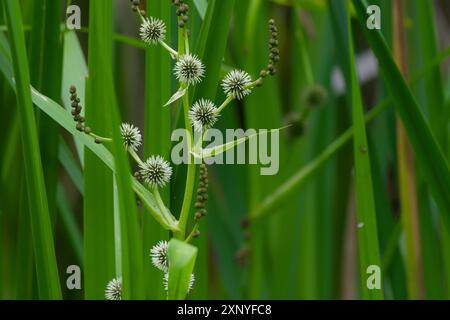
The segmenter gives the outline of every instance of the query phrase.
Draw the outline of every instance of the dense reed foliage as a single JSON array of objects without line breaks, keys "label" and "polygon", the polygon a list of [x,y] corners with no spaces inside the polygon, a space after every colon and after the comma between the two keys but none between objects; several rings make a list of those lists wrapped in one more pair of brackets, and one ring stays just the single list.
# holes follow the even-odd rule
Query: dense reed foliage
[{"label": "dense reed foliage", "polygon": [[0,299],[450,299],[450,139],[449,4],[442,0],[109,0],[5,0],[0,3],[0,110],[3,127],[0,143]]}]

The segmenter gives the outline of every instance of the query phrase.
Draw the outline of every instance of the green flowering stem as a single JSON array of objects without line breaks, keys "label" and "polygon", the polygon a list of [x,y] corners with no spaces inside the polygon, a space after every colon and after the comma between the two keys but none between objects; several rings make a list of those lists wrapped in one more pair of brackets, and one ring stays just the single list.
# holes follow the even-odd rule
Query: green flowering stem
[{"label": "green flowering stem", "polygon": [[97,135],[93,133],[89,133],[89,137],[90,136],[94,138],[101,143],[106,142],[112,142],[113,140],[112,138],[108,138]]},{"label": "green flowering stem", "polygon": [[188,237],[186,238],[185,242],[187,243],[191,242],[194,237],[196,234],[199,228],[199,223],[197,222],[194,226]]},{"label": "green flowering stem", "polygon": [[190,53],[189,41],[189,37],[187,36],[187,32],[184,28],[184,30],[183,34],[184,32],[185,46],[185,53],[188,54]]},{"label": "green flowering stem", "polygon": [[189,108],[189,93],[187,92],[183,97],[183,106],[184,110],[185,126],[189,133],[188,145],[189,155],[189,159],[185,191],[182,207],[179,220],[179,226],[180,232],[175,234],[175,237],[182,240],[184,239],[186,232],[186,228],[191,206],[193,192],[195,183],[196,167],[193,155],[192,154],[194,142],[193,141],[193,132],[191,124],[188,116]]},{"label": "green flowering stem", "polygon": [[[189,133],[188,145],[189,157],[184,197],[178,224],[180,231],[173,234],[178,240],[184,240],[186,233],[187,222],[189,217],[194,189],[195,185],[196,167],[194,158],[192,154],[194,143],[193,139],[194,139],[193,131],[191,123],[189,119],[189,111],[190,107],[189,98],[189,92],[188,89],[182,99],[183,108],[185,124],[185,128]],[[178,50],[179,54],[189,53],[189,45],[186,30],[180,28],[178,31]],[[187,88],[187,84],[182,83],[181,86]]]},{"label": "green flowering stem", "polygon": [[178,52],[171,47],[166,43],[164,41],[160,40],[159,42],[163,48],[167,50],[170,54],[173,59],[178,60],[179,56]]},{"label": "green flowering stem", "polygon": [[139,166],[143,166],[144,164],[143,162],[134,150],[130,148],[128,148],[128,151],[129,153]]},{"label": "green flowering stem", "polygon": [[140,17],[141,21],[141,22],[145,22],[145,19],[141,12],[140,8],[138,11],[137,9],[138,16]]},{"label": "green flowering stem", "polygon": [[227,98],[217,110],[218,115],[226,106],[228,106],[234,99],[234,97],[230,95],[230,96],[227,97]]},{"label": "green flowering stem", "polygon": [[163,212],[166,216],[170,217],[172,216],[171,212],[168,209],[164,203],[157,187],[153,188],[152,192],[155,197],[156,202],[162,213]]},{"label": "green flowering stem", "polygon": [[256,80],[252,82],[247,84],[245,87],[247,89],[252,89],[256,87],[257,87],[258,82],[264,80],[261,77]]}]

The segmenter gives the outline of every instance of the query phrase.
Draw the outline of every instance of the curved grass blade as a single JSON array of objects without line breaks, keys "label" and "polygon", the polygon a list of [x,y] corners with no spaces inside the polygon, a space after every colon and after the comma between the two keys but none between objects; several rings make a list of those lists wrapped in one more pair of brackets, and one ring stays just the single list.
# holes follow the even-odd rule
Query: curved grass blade
[{"label": "curved grass blade", "polygon": [[30,208],[34,209],[30,212],[31,220],[31,227],[33,238],[39,294],[40,299],[61,299],[61,293],[51,225],[40,154],[37,131],[30,92],[30,79],[20,7],[18,1],[12,0],[6,0],[5,4],[8,27],[11,43],[12,62],[14,71],[17,94],[22,137],[27,189]]},{"label": "curved grass blade", "polygon": [[[106,230],[113,233],[114,237],[120,237],[120,249],[121,265],[116,264],[115,253],[112,253],[113,263],[108,266],[108,271],[112,268],[116,277],[122,277],[122,299],[144,299],[143,253],[135,197],[133,193],[130,171],[130,167],[120,131],[120,119],[114,87],[112,68],[113,64],[113,39],[112,35],[113,21],[113,9],[112,2],[107,0],[90,1],[89,60],[89,88],[88,97],[90,97],[91,106],[97,109],[95,114],[99,122],[108,123],[112,127],[102,127],[106,134],[112,133],[112,150],[115,166],[115,181],[117,185],[117,201],[113,200],[112,194],[113,182],[107,175],[111,173],[108,169],[105,174],[102,188],[107,190],[108,194],[104,194],[104,199],[99,199],[97,194],[93,192],[96,202],[94,206],[98,204],[105,206],[106,201],[111,201],[110,205],[116,205],[115,210],[119,210],[120,221],[114,220],[114,210],[102,210],[103,218],[111,221],[112,230]],[[109,234],[105,234],[108,238],[106,244],[109,249],[114,247],[115,239],[109,239]],[[113,224],[120,222],[120,235],[116,233],[119,228]],[[107,167],[97,167],[97,171],[101,172]],[[86,161],[85,166],[87,172],[89,162]],[[86,187],[85,199],[88,194]],[[100,228],[94,225],[90,228]],[[91,117],[87,114],[88,122]],[[96,172],[97,179],[100,172]],[[94,125],[95,131],[98,128]],[[95,185],[92,180],[91,185]],[[121,271],[121,275],[116,273]]]},{"label": "curved grass blade", "polygon": [[357,77],[350,16],[348,22],[349,45],[351,90],[352,102],[352,113],[354,132],[354,139],[353,139],[355,162],[356,207],[357,211],[358,235],[358,247],[360,266],[361,294],[364,299],[383,299],[383,290],[380,288],[369,289],[367,282],[367,271],[370,266],[376,266],[381,269],[375,205],[371,173],[370,160],[363,110],[361,94],[359,86],[359,81]]},{"label": "curved grass blade", "polygon": [[[58,2],[53,3],[49,0],[38,0],[33,2],[33,24],[30,36],[30,68],[31,84],[44,94],[49,97],[57,101],[60,101],[62,65],[62,50],[60,20],[60,16],[62,4]],[[56,206],[57,174],[57,166],[58,162],[57,158],[59,143],[59,132],[57,124],[44,113],[39,115],[38,124],[40,139],[41,154],[50,213],[53,220],[55,216]]]},{"label": "curved grass blade", "polygon": [[[91,150],[84,150],[84,215],[83,219],[84,225],[84,276],[85,298],[98,300],[105,299],[104,288],[110,280],[120,276],[115,273],[115,256],[114,243],[115,237],[114,224],[113,174],[105,165]],[[109,41],[112,24],[112,5],[103,0],[89,2],[89,9],[88,66],[89,75],[86,81],[85,114],[87,125],[100,135],[110,137],[112,133],[112,125],[108,116],[111,112],[111,91],[108,86],[107,70],[112,67],[112,48]]]},{"label": "curved grass blade", "polygon": [[205,18],[205,17],[208,5],[208,1],[206,0],[193,0],[195,6],[202,20],[203,19]]},{"label": "curved grass blade", "polygon": [[365,0],[352,0],[354,6],[358,17],[363,26],[366,37],[374,53],[380,62],[379,66],[385,80],[388,89],[408,135],[409,140],[412,145],[417,162],[424,174],[424,177],[428,183],[431,192],[440,210],[440,213],[443,218],[448,229],[450,229],[450,197],[448,197],[448,190],[450,190],[450,173],[449,166],[424,117],[417,103],[395,63],[391,55],[390,51],[379,30],[368,30],[365,26],[367,17],[366,10],[367,6]]},{"label": "curved grass blade", "polygon": [[[171,145],[170,141],[171,127],[171,108],[161,108],[169,98],[172,91],[171,80],[172,82],[171,74],[166,71],[172,69],[172,62],[171,58],[161,46],[147,46],[146,51],[146,60],[145,73],[146,79],[145,88],[145,106],[144,153],[145,157],[158,154],[168,159]],[[169,233],[165,230],[148,215],[144,215],[142,222],[143,224],[143,252],[147,257],[153,245],[161,240],[168,239]],[[158,1],[147,2],[147,11],[149,15],[156,16],[165,21],[167,33],[171,35],[172,27],[172,20],[173,6],[170,2]],[[152,284],[161,282],[161,272],[153,266],[150,259],[144,259],[144,265],[145,281]],[[148,298],[153,299],[166,299],[166,293],[162,285],[152,285],[147,287]],[[170,199],[171,189],[169,185],[160,191],[162,200],[170,208]]]},{"label": "curved grass blade", "polygon": [[75,215],[69,205],[69,202],[65,194],[64,188],[62,184],[58,182],[57,193],[56,198],[58,211],[65,229],[71,242],[71,245],[74,251],[75,255],[78,260],[78,263],[83,264],[83,238],[80,230],[75,219]]}]

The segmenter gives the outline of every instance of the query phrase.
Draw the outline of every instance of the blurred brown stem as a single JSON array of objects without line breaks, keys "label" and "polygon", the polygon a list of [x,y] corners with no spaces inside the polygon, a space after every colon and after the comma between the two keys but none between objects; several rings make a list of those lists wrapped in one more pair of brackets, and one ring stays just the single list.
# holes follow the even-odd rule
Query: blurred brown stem
[{"label": "blurred brown stem", "polygon": [[[417,199],[416,192],[416,183],[414,159],[411,146],[408,140],[406,132],[400,118],[397,116],[396,122],[397,142],[397,153],[398,175],[400,194],[400,204],[401,216],[406,243],[406,268],[409,299],[423,299],[424,295],[423,272],[419,226],[419,220]],[[406,49],[404,29],[403,10],[403,0],[395,0],[392,2],[394,38],[394,56],[397,64],[404,77],[407,77]]]}]

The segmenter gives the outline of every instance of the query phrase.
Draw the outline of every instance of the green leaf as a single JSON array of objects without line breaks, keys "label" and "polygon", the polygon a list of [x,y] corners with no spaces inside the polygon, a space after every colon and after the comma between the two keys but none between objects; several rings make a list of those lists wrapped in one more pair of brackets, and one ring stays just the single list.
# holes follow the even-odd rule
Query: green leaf
[{"label": "green leaf", "polygon": [[193,0],[193,1],[198,12],[201,18],[204,19],[205,17],[208,4],[208,1],[206,0]]},{"label": "green leaf", "polygon": [[380,69],[397,111],[401,118],[413,148],[415,157],[418,165],[423,172],[431,192],[440,210],[440,213],[443,218],[448,229],[450,229],[450,197],[448,197],[448,190],[450,190],[450,172],[448,164],[425,119],[418,104],[412,94],[394,61],[391,55],[390,51],[379,30],[368,30],[365,25],[367,17],[366,10],[366,2],[362,0],[352,0],[359,19],[362,24],[367,39],[374,53],[379,61]]},{"label": "green leaf", "polygon": [[168,300],[183,300],[186,296],[188,292],[191,275],[194,269],[195,262],[197,255],[197,248],[191,245],[173,238],[169,243],[168,248],[169,270],[168,293]]},{"label": "green leaf", "polygon": [[79,263],[83,265],[83,238],[80,229],[77,224],[76,217],[69,205],[69,202],[65,194],[64,188],[60,182],[57,189],[57,198],[56,196],[58,210],[62,223],[70,241],[76,257]]},{"label": "green leaf", "polygon": [[354,148],[355,170],[356,202],[358,237],[358,247],[360,267],[361,292],[364,299],[383,299],[383,290],[377,288],[371,290],[368,286],[368,276],[367,271],[370,266],[378,267],[381,273],[381,267],[377,227],[376,213],[370,162],[370,156],[365,125],[359,80],[357,76],[350,17],[348,17],[348,23],[351,85],[352,107],[354,134],[353,144]]},{"label": "green leaf", "polygon": [[4,1],[11,43],[12,61],[14,72],[14,80],[16,87],[23,151],[28,198],[30,207],[31,227],[33,239],[39,295],[40,299],[61,299],[61,293],[52,231],[45,187],[37,131],[30,92],[30,81],[21,10],[18,1],[12,0]]},{"label": "green leaf", "polygon": [[164,106],[165,107],[166,107],[172,104],[182,98],[186,93],[188,89],[189,88],[179,88],[179,90],[174,94],[172,96]]},{"label": "green leaf", "polygon": [[61,137],[58,153],[58,157],[59,161],[71,179],[78,191],[83,195],[84,193],[84,185],[83,175],[81,169],[75,159],[65,141]]},{"label": "green leaf", "polygon": [[[152,155],[160,155],[169,160],[171,141],[171,115],[172,109],[162,107],[169,98],[172,92],[172,85],[171,87],[172,75],[169,71],[172,66],[172,61],[171,57],[165,49],[160,46],[147,46],[146,50],[145,83],[145,101],[144,156],[148,157]],[[147,256],[153,246],[160,240],[168,239],[169,234],[155,221],[145,212],[142,220],[143,228],[143,252]],[[173,5],[168,1],[151,1],[147,3],[147,9],[148,15],[158,17],[164,21],[166,25],[167,33],[171,35],[172,27],[172,21]],[[151,259],[144,259],[144,270],[146,283],[161,283],[161,275],[160,271],[152,265]],[[149,299],[166,299],[166,293],[162,285],[151,285],[146,288]],[[167,207],[170,207],[171,193],[171,186],[169,183],[164,189],[160,190],[161,197]]]},{"label": "green leaf", "polygon": [[[84,153],[84,210],[83,215],[84,231],[84,277],[85,299],[105,299],[104,289],[110,280],[120,276],[115,273],[115,259],[114,242],[115,238],[114,223],[113,173],[92,151],[86,149]],[[89,75],[86,82],[85,113],[86,123],[93,131],[102,136],[111,137],[112,131],[112,124],[109,118],[111,111],[111,92],[108,86],[108,79],[105,73],[107,68],[112,68],[112,48],[108,42],[110,35],[109,23],[112,27],[112,18],[110,12],[113,7],[104,0],[89,2],[89,9],[88,65]],[[117,166],[115,174],[119,172]]]},{"label": "green leaf", "polygon": [[[113,51],[112,45],[113,11],[112,2],[104,0],[90,2],[89,62],[88,99],[91,104],[87,106],[87,120],[89,124],[91,119],[89,116],[90,108],[95,108],[96,112],[92,113],[98,121],[111,127],[102,125],[100,135],[112,133],[112,150],[114,157],[115,169],[115,180],[117,184],[117,195],[120,220],[114,220],[114,210],[108,210],[114,205],[113,192],[113,180],[106,176],[112,172],[105,166],[101,167],[95,164],[97,181],[90,181],[90,188],[99,187],[107,192],[102,198],[99,191],[91,191],[95,200],[94,209],[99,205],[105,208],[96,211],[96,220],[99,216],[106,220],[112,221],[112,230],[108,230],[104,238],[98,237],[98,232],[103,230],[98,223],[93,223],[88,227],[97,229],[97,240],[102,245],[106,244],[108,250],[113,247],[114,239],[109,238],[111,231],[114,238],[118,234],[114,232],[119,228],[114,228],[114,223],[120,223],[121,274],[117,274],[117,266],[113,255],[113,264],[109,266],[99,278],[104,277],[107,269],[113,268],[115,277],[122,277],[122,299],[144,299],[143,252],[135,197],[133,193],[130,171],[130,167],[120,131],[120,120],[115,93],[112,69],[113,63],[112,55]],[[103,181],[99,181],[103,170],[106,174]],[[87,173],[89,162],[85,161],[85,170]],[[97,124],[93,124],[93,130],[99,130]],[[111,277],[100,288],[103,295],[104,286]],[[87,184],[85,198],[88,196]],[[104,266],[110,261],[103,261]],[[96,247],[92,242],[89,246]],[[103,243],[106,239],[109,242]],[[97,270],[103,270],[97,267]]]}]

